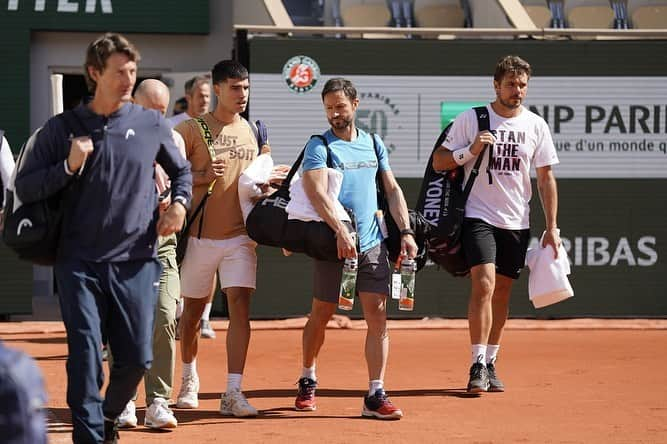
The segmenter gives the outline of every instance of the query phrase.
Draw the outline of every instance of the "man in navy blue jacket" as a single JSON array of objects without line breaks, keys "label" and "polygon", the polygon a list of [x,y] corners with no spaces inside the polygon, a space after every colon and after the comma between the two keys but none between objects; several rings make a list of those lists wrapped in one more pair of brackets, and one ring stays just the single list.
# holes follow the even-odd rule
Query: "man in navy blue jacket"
[{"label": "man in navy blue jacket", "polygon": [[[67,332],[69,356],[67,363],[68,382],[67,400],[72,412],[74,443],[116,443],[115,421],[129,400],[152,360],[151,340],[160,269],[156,256],[157,235],[167,236],[181,229],[190,199],[192,180],[189,163],[181,156],[173,140],[170,126],[157,111],[145,109],[129,102],[135,82],[139,53],[129,41],[119,34],[104,34],[88,46],[84,68],[89,88],[95,95],[90,102],[77,107],[67,120],[61,114],[50,119],[38,134],[31,156],[25,160],[15,182],[17,195],[24,203],[39,200],[64,190],[63,196],[65,212],[55,271],[62,315]],[[158,215],[158,199],[154,179],[156,160],[171,178],[172,204],[162,215]],[[102,336],[107,338],[115,357],[104,401],[99,393],[104,381],[101,351]]]}]

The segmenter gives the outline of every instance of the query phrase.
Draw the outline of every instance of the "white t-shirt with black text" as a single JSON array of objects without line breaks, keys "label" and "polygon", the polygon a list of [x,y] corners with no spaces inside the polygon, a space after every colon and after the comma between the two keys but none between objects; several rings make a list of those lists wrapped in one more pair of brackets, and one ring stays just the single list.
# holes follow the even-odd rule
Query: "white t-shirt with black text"
[{"label": "white t-shirt with black text", "polygon": [[[529,228],[529,203],[532,193],[530,178],[531,163],[537,168],[557,164],[559,161],[549,128],[543,118],[522,106],[520,115],[508,119],[495,113],[490,105],[488,105],[490,129],[496,137],[493,155],[493,163],[490,169],[492,180],[490,185],[487,170],[489,155],[485,150],[479,172],[466,204],[465,216],[469,218],[478,218],[498,228],[515,230]],[[473,142],[479,132],[475,110],[470,108],[456,118],[443,145],[453,151],[464,148]],[[475,163],[476,158],[469,161],[464,165],[466,182]]]}]

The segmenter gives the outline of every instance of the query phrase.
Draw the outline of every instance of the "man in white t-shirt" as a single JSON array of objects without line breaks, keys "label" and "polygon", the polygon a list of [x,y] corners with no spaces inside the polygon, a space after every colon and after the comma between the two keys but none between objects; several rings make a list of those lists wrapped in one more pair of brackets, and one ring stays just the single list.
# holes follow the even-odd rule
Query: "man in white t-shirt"
[{"label": "man in white t-shirt", "polygon": [[496,66],[493,83],[497,99],[486,107],[489,111],[490,131],[479,132],[475,110],[470,109],[457,117],[443,145],[438,148],[433,158],[433,168],[442,172],[463,165],[468,178],[478,155],[487,144],[492,150],[490,155],[485,150],[479,171],[487,171],[487,175],[481,174],[475,182],[465,207],[465,216],[462,233],[462,242],[471,277],[472,287],[468,311],[469,328],[472,347],[472,363],[468,388],[468,392],[504,391],[504,385],[497,376],[495,365],[501,337],[508,314],[511,288],[524,265],[529,238],[529,203],[531,195],[530,166],[535,165],[538,189],[545,217],[546,229],[542,242],[543,248],[550,244],[556,257],[561,240],[557,228],[557,185],[551,166],[559,162],[547,123],[539,116],[522,106],[531,73],[530,64],[516,56],[504,56]]},{"label": "man in white t-shirt", "polygon": [[185,112],[173,116],[167,119],[170,124],[174,127],[186,120],[198,117],[208,112],[209,108],[211,95],[210,84],[210,78],[202,75],[196,76],[188,80],[185,84],[185,98],[187,102],[187,108]]}]

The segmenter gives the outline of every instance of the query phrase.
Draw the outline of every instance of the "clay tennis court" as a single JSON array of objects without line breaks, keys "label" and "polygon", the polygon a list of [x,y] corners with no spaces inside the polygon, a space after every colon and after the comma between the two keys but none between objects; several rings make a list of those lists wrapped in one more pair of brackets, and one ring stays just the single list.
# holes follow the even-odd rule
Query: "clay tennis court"
[{"label": "clay tennis court", "polygon": [[[368,383],[363,358],[363,321],[347,322],[344,329],[332,322],[318,365],[319,385],[316,412],[295,412],[292,407],[300,365],[301,320],[255,322],[243,385],[250,402],[261,411],[256,419],[225,418],[218,414],[220,392],[226,388],[226,365],[224,347],[226,321],[213,322],[219,336],[214,340],[201,340],[198,362],[201,384],[199,410],[174,410],[180,426],[172,431],[154,431],[141,427],[121,432],[121,443],[300,442],[369,443],[667,443],[667,388],[664,377],[667,366],[667,320],[621,320],[509,321],[497,370],[507,384],[507,392],[470,396],[465,393],[469,363],[468,338],[465,320],[391,321],[391,347],[386,384],[391,399],[405,412],[402,421],[385,422],[360,418],[361,400]],[[65,400],[66,378],[65,374],[66,342],[62,323],[0,323],[0,336],[11,346],[18,347],[36,358],[44,374],[49,394],[50,438],[51,443],[70,443],[70,416]],[[142,425],[144,408],[137,411]],[[143,406],[142,386],[138,406]],[[180,380],[180,363],[176,371]]]}]

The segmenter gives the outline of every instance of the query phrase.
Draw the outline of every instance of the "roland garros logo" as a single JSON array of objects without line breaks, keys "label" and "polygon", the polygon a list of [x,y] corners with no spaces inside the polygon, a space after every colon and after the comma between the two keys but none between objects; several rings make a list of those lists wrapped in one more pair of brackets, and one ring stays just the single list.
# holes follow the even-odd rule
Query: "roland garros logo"
[{"label": "roland garros logo", "polygon": [[309,57],[300,55],[290,58],[286,63],[283,68],[282,74],[289,89],[296,93],[304,93],[308,92],[314,88],[320,76],[320,71],[319,67],[315,61]]}]

